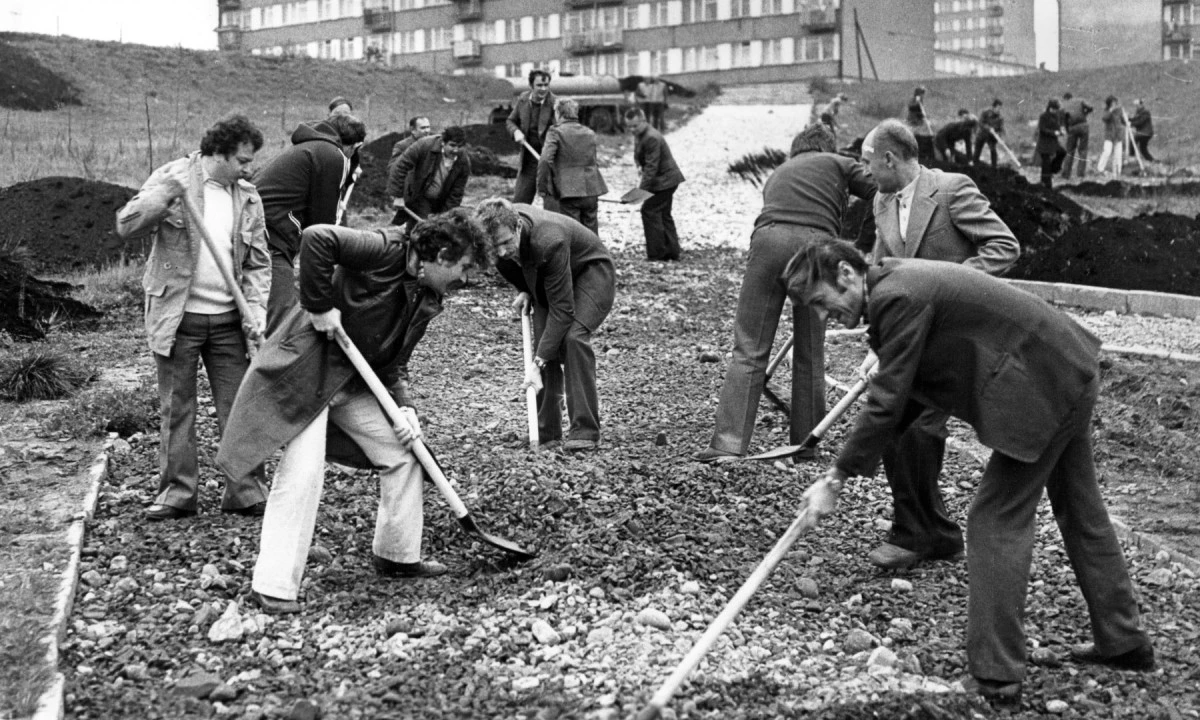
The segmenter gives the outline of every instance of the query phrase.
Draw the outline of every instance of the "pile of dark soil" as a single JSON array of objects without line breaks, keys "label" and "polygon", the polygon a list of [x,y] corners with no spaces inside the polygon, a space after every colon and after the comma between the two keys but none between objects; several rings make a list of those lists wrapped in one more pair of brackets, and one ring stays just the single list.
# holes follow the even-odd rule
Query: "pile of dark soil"
[{"label": "pile of dark soil", "polygon": [[463,126],[469,145],[486,148],[497,155],[509,155],[516,154],[520,148],[507,131],[504,123],[490,123],[488,124],[473,124]]},{"label": "pile of dark soil", "polygon": [[[384,135],[365,145],[360,149],[361,164],[363,171],[356,185],[349,205],[354,208],[374,207],[387,209],[391,207],[391,198],[387,192],[388,166],[394,145],[405,136],[401,133],[393,132]],[[491,175],[507,178],[514,178],[518,172],[515,167],[499,161],[495,153],[486,145],[476,146],[469,131],[467,151],[471,162],[472,175]],[[484,126],[466,126],[471,127],[488,127]]]},{"label": "pile of dark soil", "polygon": [[81,105],[79,91],[65,79],[44,67],[37,59],[5,41],[5,34],[0,33],[0,106],[19,110],[36,111],[54,110],[65,105]]},{"label": "pile of dark soil", "polygon": [[1114,198],[1154,198],[1173,195],[1200,195],[1200,182],[1196,181],[1167,182],[1150,184],[1128,183],[1113,179],[1105,182],[1086,181],[1063,187],[1064,192],[1086,196]]},{"label": "pile of dark soil", "polygon": [[100,317],[101,311],[68,297],[73,287],[68,283],[41,280],[31,276],[23,264],[5,257],[0,257],[0,331],[18,340],[27,341],[44,339],[48,328],[56,323],[71,320]]},{"label": "pile of dark soil", "polygon": [[134,190],[113,184],[68,177],[50,177],[17,184],[0,190],[0,246],[25,248],[28,252],[30,272],[50,274],[95,267],[127,257],[142,255],[149,248],[148,240],[124,241],[115,234],[115,213],[135,194]]}]

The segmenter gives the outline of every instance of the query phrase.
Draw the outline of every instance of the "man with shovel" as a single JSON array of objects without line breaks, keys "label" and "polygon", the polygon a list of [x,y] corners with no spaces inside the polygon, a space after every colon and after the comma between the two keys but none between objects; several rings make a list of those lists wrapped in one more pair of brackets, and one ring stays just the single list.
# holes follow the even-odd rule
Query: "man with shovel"
[{"label": "man with shovel", "polygon": [[1047,302],[964,265],[911,259],[889,259],[872,268],[850,244],[830,239],[809,245],[790,261],[785,273],[789,298],[852,329],[869,317],[868,341],[879,360],[878,372],[870,379],[866,403],[834,464],[805,493],[808,512],[823,516],[834,511],[842,484],[855,476],[872,476],[882,454],[912,420],[928,409],[957,417],[973,426],[981,443],[993,450],[968,513],[968,613],[966,637],[970,688],[997,704],[1018,704],[1027,660],[1023,619],[1040,499],[1046,493],[1090,615],[1094,643],[1072,649],[1075,659],[1136,671],[1154,668],[1154,650],[1139,623],[1138,605],[1119,543],[1100,494],[1095,473],[1090,424],[1099,384],[1098,339]]},{"label": "man with shovel", "polygon": [[[445,565],[421,559],[423,475],[410,446],[421,432],[409,387],[408,361],[431,320],[441,312],[444,295],[464,285],[470,272],[490,265],[491,248],[467,210],[457,209],[417,224],[409,234],[395,225],[376,230],[356,230],[322,224],[304,230],[300,254],[300,299],[255,359],[237,396],[216,462],[228,472],[241,473],[261,463],[285,444],[267,502],[259,554],[252,581],[253,597],[267,614],[298,613],[300,584],[312,539],[323,483],[326,457],[350,466],[379,469],[381,497],[373,541],[373,565],[380,576],[397,578],[430,578],[447,572]],[[390,390],[405,420],[394,425],[333,337],[342,328]]]}]

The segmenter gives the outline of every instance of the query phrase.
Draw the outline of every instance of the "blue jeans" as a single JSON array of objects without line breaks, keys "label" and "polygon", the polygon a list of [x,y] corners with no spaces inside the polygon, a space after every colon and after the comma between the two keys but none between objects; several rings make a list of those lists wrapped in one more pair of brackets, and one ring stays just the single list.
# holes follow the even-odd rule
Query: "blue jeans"
[{"label": "blue jeans", "polygon": [[[160,404],[159,490],[153,502],[185,510],[196,510],[198,496],[198,468],[195,425],[197,402],[198,363],[202,358],[210,384],[220,430],[223,431],[241,381],[249,365],[240,314],[236,311],[213,315],[185,313],[176,332],[175,342],[169,357],[155,354]],[[221,508],[227,510],[240,509],[266,500],[262,467],[244,478],[227,478]]]}]

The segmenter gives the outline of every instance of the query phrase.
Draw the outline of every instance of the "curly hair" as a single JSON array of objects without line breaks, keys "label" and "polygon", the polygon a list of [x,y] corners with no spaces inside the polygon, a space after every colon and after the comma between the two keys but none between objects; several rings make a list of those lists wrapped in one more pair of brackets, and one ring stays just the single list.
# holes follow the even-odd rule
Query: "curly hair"
[{"label": "curly hair", "polygon": [[331,117],[326,121],[337,134],[342,145],[347,146],[364,141],[367,133],[364,123],[352,114],[338,114]]},{"label": "curly hair", "polygon": [[499,230],[504,229],[516,231],[519,225],[519,216],[509,201],[498,197],[492,197],[479,203],[475,211],[475,218],[481,224],[489,239],[494,238]]},{"label": "curly hair", "polygon": [[409,239],[421,261],[430,262],[440,259],[449,262],[457,262],[465,254],[470,254],[477,268],[485,270],[494,264],[494,250],[483,228],[468,209],[459,207],[430,217],[416,224],[409,234]]},{"label": "curly hair", "polygon": [[264,143],[263,133],[244,115],[234,114],[218,121],[206,132],[200,143],[200,151],[203,156],[210,156],[219,155],[226,156],[235,154],[242,143],[251,143],[255,152],[261,149]]}]

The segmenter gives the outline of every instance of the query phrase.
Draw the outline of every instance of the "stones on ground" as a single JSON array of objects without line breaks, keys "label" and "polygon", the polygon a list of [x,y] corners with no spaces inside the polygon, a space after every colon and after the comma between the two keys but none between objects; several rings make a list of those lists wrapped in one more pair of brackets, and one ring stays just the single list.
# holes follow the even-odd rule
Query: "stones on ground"
[{"label": "stones on ground", "polygon": [[389,638],[402,633],[406,635],[411,634],[411,622],[406,619],[394,618],[385,623],[385,638]]},{"label": "stones on ground", "polygon": [[557,631],[546,621],[540,618],[533,621],[530,629],[536,640],[543,645],[558,645],[561,641],[561,637]]},{"label": "stones on ground", "polygon": [[230,602],[226,609],[221,616],[210,628],[207,636],[210,641],[216,643],[226,642],[241,639],[245,633],[237,602]]},{"label": "stones on ground", "polygon": [[81,576],[81,580],[89,587],[98,587],[105,584],[106,580],[103,574],[94,569],[84,572]]},{"label": "stones on ground", "polygon": [[811,599],[819,597],[819,589],[815,580],[809,577],[801,577],[795,582],[796,591],[803,597]]},{"label": "stones on ground", "polygon": [[865,651],[870,649],[877,644],[876,639],[868,631],[861,629],[854,629],[849,632],[843,642],[844,649],[849,653],[855,653]]},{"label": "stones on ground", "polygon": [[287,716],[288,720],[317,720],[320,716],[320,708],[309,700],[299,700],[291,708]]},{"label": "stones on ground", "polygon": [[639,612],[636,619],[638,623],[666,631],[671,629],[671,622],[668,616],[661,611],[653,608],[645,608]]},{"label": "stones on ground", "polygon": [[109,570],[113,572],[124,572],[128,567],[128,558],[124,555],[115,555],[109,562]]},{"label": "stones on ground", "polygon": [[720,361],[721,357],[719,353],[710,350],[708,351],[702,351],[699,355],[699,361],[703,363],[716,363]]},{"label": "stones on ground", "polygon": [[1051,649],[1047,647],[1037,647],[1030,654],[1030,659],[1034,664],[1046,667],[1058,667],[1062,664],[1059,655]]},{"label": "stones on ground", "polygon": [[546,568],[543,572],[543,577],[548,580],[555,582],[562,582],[568,579],[571,573],[571,566],[564,564],[559,564]]},{"label": "stones on ground", "polygon": [[1174,581],[1173,572],[1168,568],[1161,567],[1153,570],[1145,576],[1145,582],[1161,587],[1168,587],[1172,585]]},{"label": "stones on ground", "polygon": [[333,559],[332,552],[323,546],[314,544],[310,549],[308,555],[309,562],[316,564],[329,564]]},{"label": "stones on ground", "polygon": [[200,576],[200,588],[206,590],[214,587],[222,589],[227,589],[228,585],[227,579],[223,576],[215,565],[210,563],[203,566]]},{"label": "stones on ground", "polygon": [[122,667],[121,671],[121,675],[125,678],[132,681],[145,681],[150,679],[148,667],[145,663],[131,663]]},{"label": "stones on ground", "polygon": [[202,630],[207,629],[219,615],[215,607],[210,603],[206,603],[197,608],[192,617],[190,624],[196,626]]},{"label": "stones on ground", "polygon": [[1053,699],[1046,702],[1046,710],[1051,713],[1056,714],[1062,714],[1069,708],[1069,704],[1063,700]]},{"label": "stones on ground", "polygon": [[528,691],[536,689],[540,686],[541,682],[539,678],[535,676],[524,676],[516,678],[512,681],[512,686],[514,690],[521,691]]},{"label": "stones on ground", "polygon": [[664,446],[668,444],[668,441],[666,433],[661,431],[656,434],[655,441],[655,446]]},{"label": "stones on ground", "polygon": [[210,692],[208,696],[208,700],[216,702],[229,702],[234,700],[239,696],[239,691],[237,688],[225,683],[221,683]]},{"label": "stones on ground", "polygon": [[138,582],[133,578],[126,576],[117,581],[113,587],[114,591],[119,594],[132,594],[137,592],[140,588]]},{"label": "stones on ground", "polygon": [[867,660],[866,664],[868,668],[895,668],[898,663],[898,656],[894,651],[886,647],[876,647],[870,654]]},{"label": "stones on ground", "polygon": [[913,588],[912,582],[908,580],[900,578],[893,578],[891,581],[891,589],[897,592],[904,593],[912,592]]},{"label": "stones on ground", "polygon": [[215,675],[205,671],[196,671],[178,679],[174,686],[174,691],[179,694],[202,699],[208,697],[212,690],[221,684],[221,679]]},{"label": "stones on ground", "polygon": [[680,588],[680,592],[684,594],[698,594],[700,591],[700,584],[694,580],[688,580],[683,583]]},{"label": "stones on ground", "polygon": [[587,637],[587,642],[589,645],[604,644],[608,644],[612,642],[615,635],[613,629],[609,627],[598,627],[589,631]]}]

